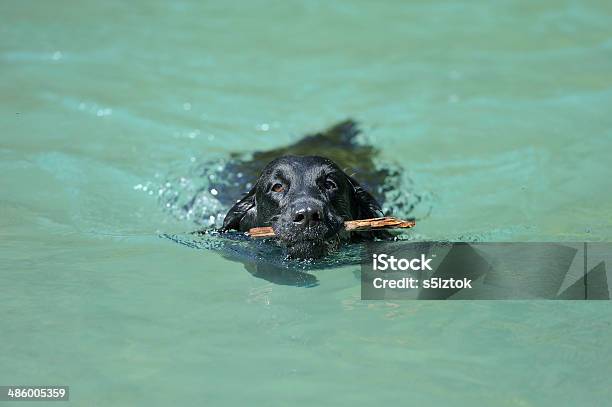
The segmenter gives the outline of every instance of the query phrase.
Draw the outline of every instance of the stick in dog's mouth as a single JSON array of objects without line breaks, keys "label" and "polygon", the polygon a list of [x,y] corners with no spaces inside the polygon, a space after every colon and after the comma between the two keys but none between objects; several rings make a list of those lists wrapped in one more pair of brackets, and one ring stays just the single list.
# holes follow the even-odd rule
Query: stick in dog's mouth
[{"label": "stick in dog's mouth", "polygon": [[[404,220],[391,217],[381,217],[377,218],[344,221],[344,231],[353,232],[389,229],[402,229],[414,227],[416,223],[415,220]],[[271,238],[276,236],[272,227],[257,227],[255,228],[251,228],[246,234],[252,238]]]}]

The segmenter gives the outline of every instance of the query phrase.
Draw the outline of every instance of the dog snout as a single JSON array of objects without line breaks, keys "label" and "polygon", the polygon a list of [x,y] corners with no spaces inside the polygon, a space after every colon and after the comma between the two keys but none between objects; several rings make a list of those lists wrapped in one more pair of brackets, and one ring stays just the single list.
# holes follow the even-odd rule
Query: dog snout
[{"label": "dog snout", "polygon": [[301,205],[294,209],[293,214],[293,223],[298,226],[304,227],[313,226],[323,221],[323,217],[322,208],[318,205],[310,203]]}]

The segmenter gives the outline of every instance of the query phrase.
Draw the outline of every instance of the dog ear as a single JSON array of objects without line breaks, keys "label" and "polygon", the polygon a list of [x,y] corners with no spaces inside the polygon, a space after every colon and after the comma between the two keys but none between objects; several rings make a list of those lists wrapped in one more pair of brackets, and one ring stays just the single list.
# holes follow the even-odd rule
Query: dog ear
[{"label": "dog ear", "polygon": [[[377,200],[356,181],[352,177],[348,176],[349,181],[352,186],[355,205],[354,206],[354,219],[365,219],[383,217],[384,214],[380,205]],[[378,231],[370,231],[353,233],[353,239],[358,242],[360,239],[367,240],[374,238],[376,238],[385,240],[393,238],[393,233],[383,230]]]},{"label": "dog ear", "polygon": [[[256,218],[256,198],[255,200],[256,184],[250,191],[229,210],[224,219],[221,231],[236,230],[241,231],[241,225],[244,218],[248,215],[250,220]],[[245,228],[248,229],[247,225],[245,221]]]},{"label": "dog ear", "polygon": [[348,178],[353,190],[355,205],[354,212],[355,219],[364,219],[380,217],[384,216],[381,206],[373,196],[367,191],[353,178],[347,175]]}]

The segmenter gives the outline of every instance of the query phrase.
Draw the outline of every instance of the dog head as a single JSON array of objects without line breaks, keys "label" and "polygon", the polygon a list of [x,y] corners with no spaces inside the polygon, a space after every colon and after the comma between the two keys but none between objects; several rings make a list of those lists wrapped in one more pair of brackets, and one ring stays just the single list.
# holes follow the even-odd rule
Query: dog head
[{"label": "dog head", "polygon": [[259,226],[271,226],[279,240],[286,247],[290,257],[299,258],[315,258],[323,256],[338,245],[340,241],[346,238],[346,232],[342,231],[343,221],[382,216],[381,208],[374,198],[351,177],[345,173],[331,160],[317,156],[284,156],[274,160],[267,165],[252,189],[230,209],[225,218],[222,230],[233,229],[243,231]]}]

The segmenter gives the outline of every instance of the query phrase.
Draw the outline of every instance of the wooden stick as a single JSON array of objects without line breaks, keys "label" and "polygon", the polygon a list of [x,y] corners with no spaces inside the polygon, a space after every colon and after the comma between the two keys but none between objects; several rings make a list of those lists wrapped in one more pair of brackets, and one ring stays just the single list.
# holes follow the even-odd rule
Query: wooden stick
[{"label": "wooden stick", "polygon": [[[366,219],[347,221],[344,222],[344,230],[351,232],[388,229],[405,228],[412,228],[416,224],[414,220],[403,220],[391,217],[381,217],[379,218]],[[257,227],[255,228],[251,228],[247,233],[247,235],[253,238],[264,238],[275,237],[274,230],[270,227]]]}]

